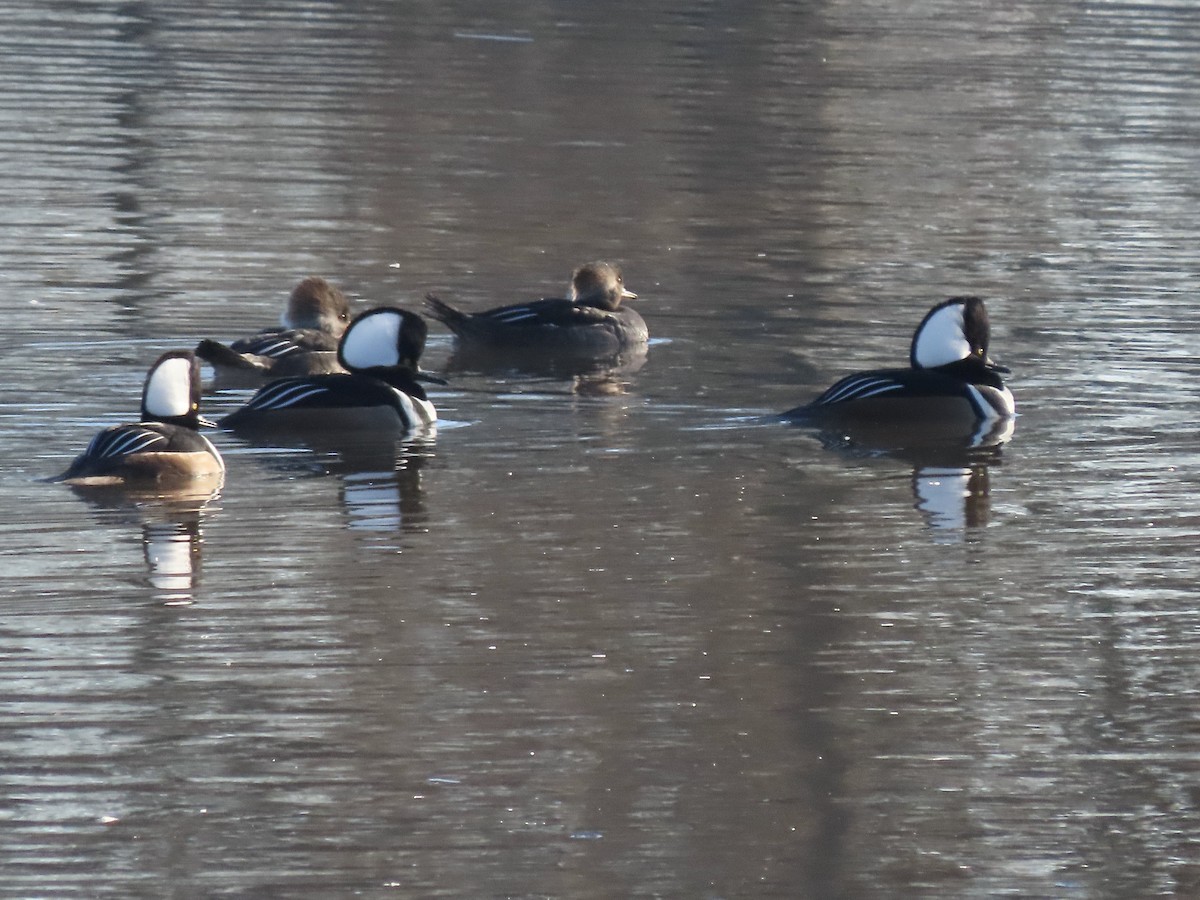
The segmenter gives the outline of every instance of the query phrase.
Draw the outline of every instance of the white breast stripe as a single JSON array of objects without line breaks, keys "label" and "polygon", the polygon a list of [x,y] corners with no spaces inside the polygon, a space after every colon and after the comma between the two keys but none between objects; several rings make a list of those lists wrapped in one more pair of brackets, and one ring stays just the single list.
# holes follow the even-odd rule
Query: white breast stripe
[{"label": "white breast stripe", "polygon": [[206,447],[209,453],[214,457],[223,472],[225,469],[223,459],[214,444],[204,435],[198,435]]},{"label": "white breast stripe", "polygon": [[416,411],[413,406],[413,399],[403,392],[397,390],[396,392],[402,412],[405,427],[410,428],[416,423],[417,419]]},{"label": "white breast stripe", "polygon": [[436,411],[431,403],[412,396],[398,390],[393,389],[396,393],[405,418],[405,428],[411,428],[419,424],[431,424],[437,421]]},{"label": "white breast stripe", "polygon": [[996,411],[975,386],[967,384],[965,386],[968,396],[969,401],[974,408],[977,415],[985,421],[997,418]]},{"label": "white breast stripe", "polygon": [[414,398],[414,404],[417,408],[425,424],[432,424],[437,422],[437,415],[436,410],[432,403]]},{"label": "white breast stripe", "polygon": [[966,385],[970,400],[978,415],[986,421],[990,421],[1005,417],[1013,416],[1015,412],[1015,406],[1011,393],[1007,387],[999,390],[989,386]]},{"label": "white breast stripe", "polygon": [[1006,386],[996,392],[998,396],[997,402],[994,404],[1000,413],[1005,416],[1015,416],[1015,400],[1009,388]]},{"label": "white breast stripe", "polygon": [[297,405],[310,398],[328,392],[324,387],[307,382],[294,383],[280,382],[269,387],[255,397],[247,404],[247,408],[265,410],[282,409]]}]

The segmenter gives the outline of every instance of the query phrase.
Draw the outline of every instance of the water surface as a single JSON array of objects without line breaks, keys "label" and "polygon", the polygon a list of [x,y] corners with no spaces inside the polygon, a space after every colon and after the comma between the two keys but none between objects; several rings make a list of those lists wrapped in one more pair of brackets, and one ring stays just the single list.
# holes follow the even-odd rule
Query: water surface
[{"label": "water surface", "polygon": [[[9,322],[0,433],[0,705],[0,891],[8,896],[841,897],[1149,897],[1200,893],[1200,614],[1197,610],[1196,279],[1200,13],[1186,3],[752,3],[745,5],[280,3],[6,5],[0,45],[0,274]],[[316,272],[341,284],[359,306],[418,303],[431,290],[472,309],[562,291],[574,264],[598,257],[620,262],[655,338],[643,366],[602,380],[461,371],[432,395],[443,419],[434,440],[405,444],[251,442],[219,433],[229,475],[219,498],[85,497],[39,480],[60,471],[98,428],[135,416],[145,369],[162,350],[270,325],[294,281]],[[763,422],[854,369],[902,364],[913,327],[933,301],[965,291],[988,298],[995,356],[1010,366],[1020,416],[1010,442],[991,452],[868,443]],[[425,364],[444,366],[453,344],[435,325]],[[208,395],[208,415],[236,408],[246,391]]]}]

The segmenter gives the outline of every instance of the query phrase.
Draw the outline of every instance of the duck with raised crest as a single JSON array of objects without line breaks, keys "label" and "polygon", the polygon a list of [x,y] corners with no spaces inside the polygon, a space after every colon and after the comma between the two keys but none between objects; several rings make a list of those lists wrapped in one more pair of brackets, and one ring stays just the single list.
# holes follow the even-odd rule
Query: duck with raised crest
[{"label": "duck with raised crest", "polygon": [[838,381],[813,401],[782,414],[785,419],[804,422],[818,422],[844,418],[862,421],[894,421],[910,425],[935,421],[990,422],[1010,418],[1015,414],[1014,398],[1001,377],[1010,370],[993,362],[988,356],[989,324],[984,302],[978,297],[960,296],[938,303],[927,313],[915,331],[910,348],[910,367],[854,373]]},{"label": "duck with raised crest", "polygon": [[238,430],[296,429],[329,433],[345,429],[402,432],[436,424],[436,412],[419,381],[445,383],[419,368],[419,359],[426,343],[427,325],[419,315],[392,307],[381,307],[364,312],[353,321],[340,340],[336,356],[345,373],[324,374],[275,380],[259,390],[245,405],[222,420],[222,427]]},{"label": "duck with raised crest", "polygon": [[278,328],[267,329],[225,345],[210,339],[201,340],[196,349],[197,356],[212,365],[218,377],[236,375],[262,377],[281,377],[342,371],[336,356],[338,342],[351,319],[349,303],[340,290],[322,277],[311,276],[302,280],[290,294]]},{"label": "duck with raised crest", "polygon": [[504,306],[477,313],[466,313],[430,294],[425,299],[431,315],[449,328],[465,347],[494,351],[559,353],[600,358],[616,355],[630,348],[645,345],[648,340],[648,329],[643,319],[635,310],[623,305],[623,301],[636,299],[637,295],[625,288],[620,268],[608,262],[591,262],[578,267],[572,275],[568,298],[538,300],[526,303]]},{"label": "duck with raised crest", "polygon": [[214,424],[199,417],[200,373],[198,360],[190,350],[164,352],[149,370],[143,389],[141,419],[138,423],[112,426],[98,433],[88,446],[56,480],[78,485],[144,485],[148,483],[179,483],[201,478],[220,479],[224,472],[223,460],[214,445],[198,431],[199,426]]}]

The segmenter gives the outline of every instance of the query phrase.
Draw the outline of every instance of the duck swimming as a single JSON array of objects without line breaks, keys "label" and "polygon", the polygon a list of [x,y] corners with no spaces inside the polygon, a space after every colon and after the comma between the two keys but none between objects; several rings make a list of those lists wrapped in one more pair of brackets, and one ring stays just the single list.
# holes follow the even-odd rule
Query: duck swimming
[{"label": "duck swimming", "polygon": [[879,422],[895,421],[911,427],[923,422],[988,422],[1014,417],[1015,399],[1001,377],[1010,370],[993,362],[988,355],[990,328],[984,300],[973,296],[959,296],[940,302],[929,311],[915,330],[910,349],[910,368],[881,369],[851,374],[836,382],[813,401],[781,414],[785,420],[804,422],[826,422],[839,419]]},{"label": "duck swimming", "polygon": [[445,382],[419,369],[418,361],[426,343],[427,325],[418,314],[392,307],[381,307],[367,311],[356,318],[342,336],[337,349],[337,360],[345,372],[276,379],[259,390],[245,405],[220,421],[222,427],[237,430],[299,429],[327,433],[359,429],[402,433],[436,423],[437,414],[419,381]]},{"label": "duck swimming", "polygon": [[200,417],[200,366],[192,350],[175,350],[161,355],[148,372],[143,389],[140,422],[113,426],[100,431],[64,473],[54,480],[76,485],[145,485],[149,483],[175,483],[204,478],[220,479],[224,472],[224,463],[215,446],[197,430],[202,425],[213,425]]},{"label": "duck swimming", "polygon": [[647,344],[648,329],[644,320],[635,310],[624,305],[624,301],[636,299],[637,295],[625,288],[620,268],[608,262],[592,262],[579,266],[573,273],[567,298],[553,298],[499,307],[476,313],[461,311],[431,294],[425,298],[430,314],[449,328],[464,347],[480,350],[526,352],[604,358]]},{"label": "duck swimming", "polygon": [[226,345],[210,339],[200,340],[195,353],[213,367],[219,377],[234,375],[266,377],[281,377],[342,371],[336,356],[338,341],[351,320],[350,306],[342,292],[322,277],[312,276],[302,280],[291,292],[280,321],[281,327],[266,329]]}]

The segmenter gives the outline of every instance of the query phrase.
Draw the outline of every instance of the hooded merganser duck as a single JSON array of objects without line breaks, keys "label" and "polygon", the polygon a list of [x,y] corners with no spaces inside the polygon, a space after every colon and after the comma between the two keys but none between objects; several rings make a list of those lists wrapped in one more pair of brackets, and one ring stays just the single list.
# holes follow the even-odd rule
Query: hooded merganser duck
[{"label": "hooded merganser duck", "polygon": [[392,307],[382,307],[363,312],[350,324],[338,344],[337,359],[346,372],[279,379],[260,389],[245,405],[222,420],[221,427],[238,430],[285,429],[314,430],[362,429],[406,432],[436,423],[436,412],[418,381],[445,382],[419,369],[418,361],[425,345],[427,325],[419,315]]},{"label": "hooded merganser duck", "polygon": [[192,351],[178,350],[164,353],[149,370],[143,389],[140,422],[109,427],[98,433],[64,473],[53,480],[87,486],[142,485],[153,482],[178,482],[190,479],[223,477],[224,461],[211,442],[198,432],[199,425],[213,425],[200,417],[200,365]]},{"label": "hooded merganser duck", "polygon": [[319,276],[311,276],[301,281],[292,291],[282,316],[280,328],[266,329],[248,337],[237,340],[228,346],[209,339],[202,340],[196,348],[196,354],[221,374],[239,374],[280,377],[343,371],[336,358],[337,343],[351,319],[349,303],[340,290]]},{"label": "hooded merganser duck", "polygon": [[989,326],[985,305],[979,297],[954,297],[932,307],[914,332],[910,352],[910,368],[877,370],[858,373],[840,379],[812,402],[782,414],[785,419],[809,422],[827,421],[832,418],[872,422],[891,422],[913,424],[932,422],[991,422],[1015,415],[1014,398],[1000,376],[1010,370],[991,361],[988,356]]},{"label": "hooded merganser duck", "polygon": [[621,270],[608,262],[594,262],[579,266],[572,275],[569,298],[540,300],[497,308],[473,314],[460,311],[431,294],[425,298],[432,316],[447,326],[463,344],[483,349],[551,353],[596,357],[613,356],[631,347],[645,345],[648,340],[648,329],[642,317],[635,311],[622,305],[622,301],[636,299],[637,295],[625,288]]}]

